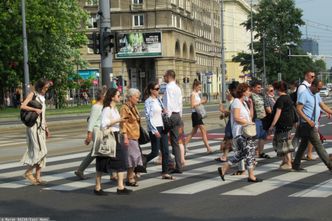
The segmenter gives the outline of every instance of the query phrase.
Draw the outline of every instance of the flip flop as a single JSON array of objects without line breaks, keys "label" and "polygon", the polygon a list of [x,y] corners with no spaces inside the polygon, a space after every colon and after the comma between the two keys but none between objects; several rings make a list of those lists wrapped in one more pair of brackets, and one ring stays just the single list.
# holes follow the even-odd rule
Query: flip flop
[{"label": "flip flop", "polygon": [[220,157],[216,158],[214,160],[221,163],[227,162],[227,160],[224,160],[220,159]]},{"label": "flip flop", "polygon": [[175,180],[175,178],[173,176],[169,175],[164,175],[166,176],[162,176],[162,179],[169,180]]}]

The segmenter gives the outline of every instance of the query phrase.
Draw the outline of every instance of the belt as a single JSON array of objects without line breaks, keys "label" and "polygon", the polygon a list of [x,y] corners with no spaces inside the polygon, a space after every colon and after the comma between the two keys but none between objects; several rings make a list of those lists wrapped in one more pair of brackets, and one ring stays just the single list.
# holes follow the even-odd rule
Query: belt
[{"label": "belt", "polygon": [[179,114],[179,112],[172,112],[172,114]]}]

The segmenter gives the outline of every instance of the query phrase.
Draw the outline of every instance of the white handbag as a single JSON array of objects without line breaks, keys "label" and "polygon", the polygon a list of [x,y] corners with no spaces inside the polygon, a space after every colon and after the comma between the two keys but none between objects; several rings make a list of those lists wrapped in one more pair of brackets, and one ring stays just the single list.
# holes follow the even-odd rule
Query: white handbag
[{"label": "white handbag", "polygon": [[255,136],[256,136],[256,127],[255,123],[251,122],[253,123],[249,123],[243,126],[242,127],[242,135],[247,138],[251,138]]},{"label": "white handbag", "polygon": [[115,137],[113,133],[110,129],[105,129],[101,130],[98,128],[94,128],[94,131],[93,131],[95,135],[94,140],[92,152],[92,156],[94,157],[98,156],[99,157],[116,157],[116,142]]},{"label": "white handbag", "polygon": [[203,119],[207,117],[207,113],[204,107],[205,106],[201,104],[195,107],[196,114],[197,112],[201,117]]}]

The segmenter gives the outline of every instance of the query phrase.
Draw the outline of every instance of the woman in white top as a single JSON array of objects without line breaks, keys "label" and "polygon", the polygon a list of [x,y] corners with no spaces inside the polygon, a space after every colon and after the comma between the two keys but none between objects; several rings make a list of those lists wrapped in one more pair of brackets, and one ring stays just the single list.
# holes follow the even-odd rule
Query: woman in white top
[{"label": "woman in white top", "polygon": [[148,130],[151,142],[151,152],[147,156],[147,162],[151,161],[154,158],[158,156],[159,150],[161,151],[162,159],[162,179],[168,179],[173,180],[174,178],[168,174],[169,168],[168,169],[169,159],[168,135],[164,128],[162,117],[162,112],[163,110],[162,103],[158,97],[159,95],[159,91],[160,87],[158,83],[154,82],[150,82],[145,90],[145,96],[149,97],[145,100],[145,105],[144,107],[147,125]]},{"label": "woman in white top", "polygon": [[101,116],[101,129],[106,129],[110,128],[114,135],[116,140],[116,158],[104,157],[96,157],[96,185],[94,191],[95,195],[108,195],[101,189],[101,177],[103,173],[110,173],[113,171],[117,173],[117,194],[128,194],[132,191],[124,187],[124,172],[127,170],[126,165],[125,156],[122,149],[119,138],[120,127],[120,123],[126,121],[126,119],[122,119],[116,106],[120,101],[120,93],[116,88],[111,88],[107,90],[103,103],[104,107]]},{"label": "woman in white top", "polygon": [[[27,137],[27,141],[28,147],[21,161],[25,165],[27,165],[27,169],[25,173],[24,172],[24,177],[28,180],[34,185],[39,185],[47,183],[41,179],[41,172],[42,168],[46,166],[46,154],[47,156],[46,138],[50,138],[50,134],[47,127],[45,116],[46,105],[45,102],[45,95],[48,89],[52,84],[48,81],[44,79],[39,79],[35,84],[35,92],[30,92],[26,98],[23,102],[20,108],[24,110],[35,112],[39,115],[35,124],[31,127],[26,127]],[[28,106],[28,103],[34,99],[42,104],[42,109],[33,108]],[[33,171],[35,168],[35,173],[33,176]]]},{"label": "woman in white top", "polygon": [[249,86],[245,83],[241,83],[237,88],[236,93],[236,97],[233,102],[231,106],[231,121],[233,140],[233,145],[235,149],[235,154],[228,158],[228,162],[223,165],[224,166],[218,168],[218,172],[222,180],[225,181],[224,176],[226,172],[230,167],[232,165],[244,160],[249,173],[248,178],[248,182],[261,182],[262,180],[255,177],[254,173],[255,157],[255,153],[256,143],[253,138],[248,138],[243,136],[242,131],[244,126],[252,122],[253,112],[253,105],[250,101],[250,108],[245,100],[250,97],[250,90]]},{"label": "woman in white top", "polygon": [[191,132],[186,139],[185,144],[188,144],[193,136],[196,134],[198,129],[200,129],[205,146],[207,149],[207,153],[213,153],[212,149],[208,143],[207,134],[206,128],[205,127],[201,116],[197,113],[195,108],[200,105],[208,103],[206,98],[200,98],[201,87],[201,82],[196,79],[195,79],[193,83],[193,91],[191,95],[190,99],[192,110],[192,116],[191,114],[193,128]]}]

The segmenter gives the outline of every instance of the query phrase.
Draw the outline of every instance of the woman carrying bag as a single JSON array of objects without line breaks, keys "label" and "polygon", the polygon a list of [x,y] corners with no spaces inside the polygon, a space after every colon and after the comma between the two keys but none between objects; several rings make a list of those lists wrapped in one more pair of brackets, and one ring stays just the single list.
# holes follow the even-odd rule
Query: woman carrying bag
[{"label": "woman carrying bag", "polygon": [[120,123],[126,122],[126,119],[120,117],[119,111],[116,106],[120,101],[120,92],[114,88],[109,88],[106,93],[103,104],[103,109],[101,117],[101,131],[110,129],[114,136],[116,141],[116,157],[104,157],[96,156],[96,183],[94,191],[95,195],[107,195],[107,193],[102,190],[101,185],[101,178],[103,173],[112,173],[113,171],[117,173],[117,194],[124,195],[130,194],[133,191],[124,187],[124,172],[127,170],[126,165],[125,156],[122,149],[119,138],[120,130]]},{"label": "woman carrying bag", "polygon": [[190,98],[192,110],[192,116],[191,114],[192,122],[192,126],[193,128],[191,132],[187,137],[185,142],[186,146],[190,141],[192,137],[196,134],[198,129],[200,129],[205,146],[208,154],[212,153],[213,151],[208,142],[207,133],[206,129],[203,122],[203,116],[199,113],[197,108],[201,105],[207,103],[207,99],[205,98],[201,99],[200,96],[201,89],[202,87],[201,82],[196,79],[195,79],[193,83],[193,91]]},{"label": "woman carrying bag", "polygon": [[173,176],[169,175],[168,170],[169,172],[168,164],[169,166],[169,156],[168,139],[168,135],[164,128],[162,117],[162,112],[163,108],[160,101],[158,97],[159,95],[159,91],[160,87],[158,83],[154,82],[150,82],[145,90],[145,94],[147,98],[145,101],[144,109],[150,138],[151,142],[151,152],[147,156],[147,162],[151,161],[154,158],[158,156],[160,149],[162,156],[162,179],[174,180]]},{"label": "woman carrying bag", "polygon": [[[47,125],[45,115],[46,108],[45,99],[45,95],[47,91],[52,84],[48,80],[44,79],[40,79],[34,84],[35,91],[29,93],[25,100],[23,102],[20,108],[23,110],[37,113],[38,117],[35,123],[30,127],[26,128],[27,137],[27,141],[28,147],[21,161],[25,165],[27,165],[27,169],[23,176],[34,185],[42,185],[47,183],[41,179],[41,171],[46,165],[46,154],[47,156],[46,138],[50,138],[50,134]],[[42,109],[39,109],[31,107],[27,104],[33,100],[38,102],[42,105]],[[35,174],[32,173],[35,168]]]},{"label": "woman carrying bag", "polygon": [[224,175],[230,167],[244,159],[246,167],[249,173],[248,178],[248,182],[261,182],[262,180],[254,176],[255,154],[256,143],[253,137],[255,136],[256,131],[252,122],[253,110],[252,101],[249,108],[246,101],[250,96],[250,90],[249,86],[245,83],[241,83],[237,88],[236,93],[236,97],[233,102],[231,106],[231,122],[233,139],[233,143],[235,154],[228,158],[228,162],[224,163],[221,167],[218,168],[218,172],[222,180],[225,181]]}]

